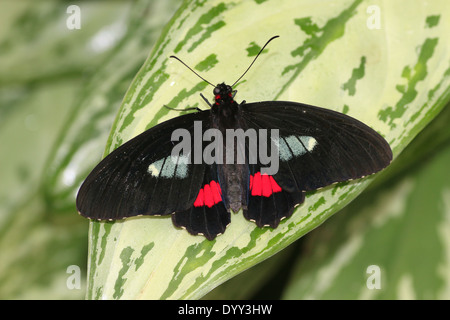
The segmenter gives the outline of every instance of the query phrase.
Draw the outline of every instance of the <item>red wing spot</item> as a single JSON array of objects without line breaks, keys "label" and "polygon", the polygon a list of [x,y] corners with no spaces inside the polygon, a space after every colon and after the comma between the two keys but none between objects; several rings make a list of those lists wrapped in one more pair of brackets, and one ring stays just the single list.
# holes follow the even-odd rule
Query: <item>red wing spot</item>
[{"label": "red wing spot", "polygon": [[206,206],[211,207],[214,205],[214,200],[210,185],[205,185],[204,188],[204,201]]},{"label": "red wing spot", "polygon": [[217,182],[213,181],[212,180],[210,184],[213,197],[213,200],[214,204],[219,203],[221,200],[222,202],[221,194],[222,194],[220,186]]},{"label": "red wing spot", "polygon": [[195,201],[194,204],[195,207],[205,206],[205,205],[209,207],[209,208],[218,203],[222,201],[221,195],[222,193],[220,186],[217,182],[211,180],[210,184],[206,184],[203,188],[201,188]]},{"label": "red wing spot", "polygon": [[262,195],[266,197],[269,197],[272,193],[272,189],[269,177],[268,175],[262,175]]},{"label": "red wing spot", "polygon": [[272,190],[274,193],[281,192],[282,190],[282,189],[277,183],[271,175],[270,177],[270,182],[272,189]]},{"label": "red wing spot", "polygon": [[203,189],[204,188],[200,189],[199,193],[194,203],[195,208],[196,207],[199,207],[204,205],[204,193]]},{"label": "red wing spot", "polygon": [[274,193],[281,192],[282,190],[273,177],[266,174],[261,175],[258,171],[254,176],[250,176],[250,188],[252,196],[261,196],[270,197]]},{"label": "red wing spot", "polygon": [[252,192],[252,196],[261,196],[262,186],[261,187],[262,182],[261,180],[261,176],[260,172],[257,172],[253,177],[253,181],[251,190]]}]

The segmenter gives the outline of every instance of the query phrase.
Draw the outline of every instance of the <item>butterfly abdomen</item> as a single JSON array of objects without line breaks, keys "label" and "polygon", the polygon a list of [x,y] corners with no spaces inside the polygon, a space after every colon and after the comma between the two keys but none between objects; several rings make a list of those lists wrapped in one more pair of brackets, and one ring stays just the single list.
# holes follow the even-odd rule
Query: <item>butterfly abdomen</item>
[{"label": "butterfly abdomen", "polygon": [[225,164],[220,166],[219,175],[219,180],[224,191],[223,193],[223,197],[225,205],[228,211],[231,209],[234,212],[238,212],[241,207],[246,208],[247,204],[247,200],[248,180],[245,173],[248,172],[247,166],[244,164]]}]

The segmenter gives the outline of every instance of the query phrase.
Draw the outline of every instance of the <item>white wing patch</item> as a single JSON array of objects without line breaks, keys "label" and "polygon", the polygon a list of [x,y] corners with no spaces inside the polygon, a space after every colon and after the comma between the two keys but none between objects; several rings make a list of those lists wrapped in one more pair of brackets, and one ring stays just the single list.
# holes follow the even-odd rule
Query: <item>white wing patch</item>
[{"label": "white wing patch", "polygon": [[188,163],[189,159],[188,156],[168,156],[170,157],[163,158],[156,161],[149,165],[148,171],[151,175],[155,177],[170,178],[177,178],[182,179],[188,177]]},{"label": "white wing patch", "polygon": [[165,159],[163,158],[149,165],[148,170],[149,173],[153,176],[158,177]]},{"label": "white wing patch", "polygon": [[290,160],[295,157],[301,156],[302,155],[313,150],[317,144],[317,140],[310,136],[298,136],[293,135],[286,137],[280,137],[279,142],[279,146],[280,158],[282,161],[286,161]]}]

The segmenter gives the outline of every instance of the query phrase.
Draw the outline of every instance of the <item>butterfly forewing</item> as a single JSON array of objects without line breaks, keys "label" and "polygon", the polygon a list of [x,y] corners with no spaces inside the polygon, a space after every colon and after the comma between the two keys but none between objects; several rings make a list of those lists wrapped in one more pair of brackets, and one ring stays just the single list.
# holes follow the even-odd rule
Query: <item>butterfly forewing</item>
[{"label": "butterfly forewing", "polygon": [[182,128],[187,130],[194,137],[194,121],[201,121],[204,130],[208,129],[210,123],[208,110],[179,117],[165,122],[144,132],[113,151],[94,168],[80,188],[77,198],[77,208],[81,215],[92,219],[111,220],[140,215],[164,215],[189,209],[194,202],[203,183],[206,164],[188,164],[184,157],[170,157],[174,143],[171,139],[173,130]]},{"label": "butterfly forewing", "polygon": [[251,103],[242,105],[242,116],[246,121],[247,125],[256,129],[265,128],[274,128],[279,129],[279,141],[278,145],[280,157],[279,170],[274,176],[275,181],[287,191],[306,191],[315,190],[333,183],[360,178],[377,172],[387,166],[392,159],[392,152],[387,142],[375,131],[358,120],[334,111],[298,103],[278,101]]}]

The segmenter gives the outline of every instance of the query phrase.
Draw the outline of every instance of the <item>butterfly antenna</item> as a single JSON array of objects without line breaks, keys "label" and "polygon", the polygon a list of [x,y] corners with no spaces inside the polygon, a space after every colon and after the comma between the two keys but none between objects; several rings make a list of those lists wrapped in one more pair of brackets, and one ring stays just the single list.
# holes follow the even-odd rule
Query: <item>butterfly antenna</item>
[{"label": "butterfly antenna", "polygon": [[177,57],[172,55],[172,56],[169,57],[172,58],[173,58],[179,61],[180,62],[186,67],[190,70],[201,79],[207,83],[214,87],[217,87],[210,82],[205,79],[201,76],[195,71],[186,64],[180,59]]},{"label": "butterfly antenna", "polygon": [[274,36],[268,40],[264,46],[261,49],[252,62],[243,74],[235,81],[231,87],[235,87],[234,86],[239,80],[243,78],[243,77],[249,70],[254,63],[265,48],[272,40],[279,37],[278,35],[276,36]]}]

